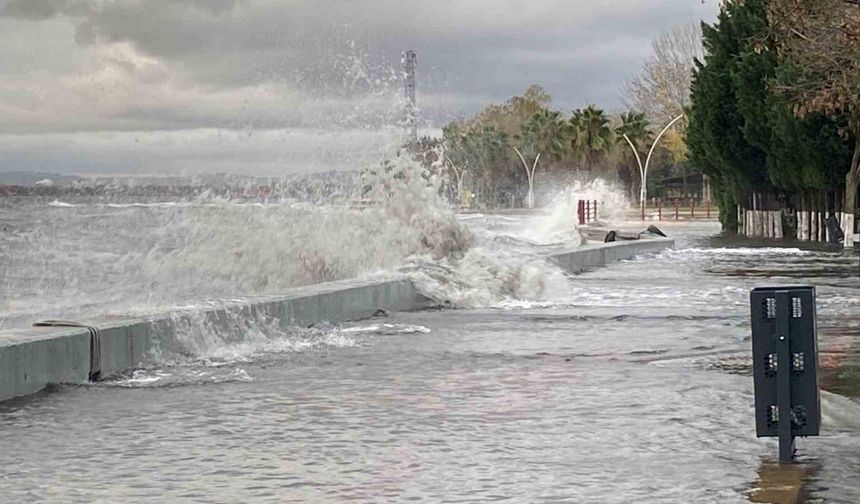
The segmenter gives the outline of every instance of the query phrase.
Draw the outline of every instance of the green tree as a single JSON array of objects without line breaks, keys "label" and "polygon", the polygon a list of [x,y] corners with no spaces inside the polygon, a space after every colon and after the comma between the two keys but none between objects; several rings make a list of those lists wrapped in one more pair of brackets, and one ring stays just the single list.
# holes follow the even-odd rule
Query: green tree
[{"label": "green tree", "polygon": [[[725,230],[735,229],[737,222],[735,210],[737,202],[743,201],[751,191],[764,189],[768,185],[764,151],[749,142],[744,133],[751,131],[739,109],[736,83],[740,56],[754,50],[753,42],[759,31],[760,0],[749,0],[749,9],[730,1],[724,5],[714,26],[702,24],[705,58],[696,62],[691,88],[691,106],[687,137],[692,162],[710,177],[720,209],[720,218]],[[762,82],[758,85],[764,87],[766,83]]]},{"label": "green tree", "polygon": [[583,109],[579,109],[574,111],[570,121],[572,126],[577,132],[576,138],[584,157],[589,171],[593,168],[594,164],[603,159],[613,148],[615,140],[608,116],[602,110],[592,104]]},{"label": "green tree", "polygon": [[860,10],[856,0],[767,0],[768,13],[773,21],[771,31],[782,59],[774,89],[789,101],[798,116],[803,117],[814,113],[841,116],[845,130],[851,134],[847,142],[853,147],[852,156],[847,167],[841,167],[844,189],[844,207],[849,217],[843,224],[849,236],[853,233],[853,220],[858,206],[857,193],[860,182],[860,142],[856,141],[860,134],[860,78],[857,73],[860,66]]},{"label": "green tree", "polygon": [[564,155],[566,148],[564,137],[564,123],[559,112],[543,108],[535,112],[521,128],[521,134],[516,137],[517,144],[514,149],[521,161],[527,178],[528,187],[527,200],[530,209],[534,204],[534,190],[536,173],[541,157],[549,162],[560,159]]},{"label": "green tree", "polygon": [[564,130],[565,125],[560,112],[543,108],[534,113],[522,127],[519,137],[524,145],[524,150],[531,154],[540,153],[545,161],[560,159],[564,155],[566,148]]},{"label": "green tree", "polygon": [[617,141],[626,143],[621,135],[626,135],[630,140],[638,152],[643,152],[647,143],[651,137],[649,129],[650,123],[646,118],[644,112],[629,111],[620,115],[621,124],[615,130],[617,137]]},{"label": "green tree", "polygon": [[527,123],[530,117],[539,111],[550,108],[551,98],[542,87],[535,85],[530,85],[521,96],[515,96],[500,105],[490,104],[477,114],[473,122],[484,127],[491,127],[504,132],[512,136],[520,134],[522,126]]},{"label": "green tree", "polygon": [[845,129],[846,118],[813,113],[798,119],[791,104],[774,91],[774,87],[793,64],[781,55],[772,38],[766,8],[768,0],[747,0],[742,2],[726,2],[714,26],[703,25],[703,36],[706,52],[704,60],[697,63],[693,78],[688,142],[692,161],[710,176],[721,211],[721,221],[726,229],[734,229],[736,224],[735,206],[757,195],[756,201],[774,204],[787,196],[797,202],[802,195],[812,192],[832,191],[839,186],[847,168],[851,164],[849,143],[839,133]]}]

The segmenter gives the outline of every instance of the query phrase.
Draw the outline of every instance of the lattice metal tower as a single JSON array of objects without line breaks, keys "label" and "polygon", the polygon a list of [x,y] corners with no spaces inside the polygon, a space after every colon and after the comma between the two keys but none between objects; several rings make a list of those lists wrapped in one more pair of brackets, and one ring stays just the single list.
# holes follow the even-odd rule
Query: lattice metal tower
[{"label": "lattice metal tower", "polygon": [[416,95],[415,73],[417,62],[417,58],[414,51],[408,49],[403,56],[402,61],[405,78],[404,96],[406,102],[404,123],[406,135],[406,144],[417,143],[417,118]]}]

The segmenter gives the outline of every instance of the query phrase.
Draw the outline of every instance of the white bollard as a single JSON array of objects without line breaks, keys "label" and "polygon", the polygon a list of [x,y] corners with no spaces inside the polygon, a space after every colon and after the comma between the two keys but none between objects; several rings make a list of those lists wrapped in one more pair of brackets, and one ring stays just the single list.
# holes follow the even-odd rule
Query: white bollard
[{"label": "white bollard", "polygon": [[817,228],[815,218],[815,212],[810,211],[807,216],[808,222],[808,241],[816,241],[817,232]]},{"label": "white bollard", "polygon": [[809,228],[809,212],[804,210],[799,213],[800,219],[801,237],[799,238],[803,241],[807,241],[810,239]]},{"label": "white bollard", "polygon": [[796,238],[798,241],[802,240],[802,225],[801,227],[802,219],[802,212],[798,210],[795,211],[796,233]]},{"label": "white bollard", "polygon": [[854,214],[844,213],[843,212],[841,221],[842,223],[842,230],[845,236],[844,241],[844,246],[847,248],[852,248],[854,241]]},{"label": "white bollard", "polygon": [[783,225],[782,218],[782,211],[774,211],[775,217],[775,237],[778,239],[783,239],[784,235]]}]

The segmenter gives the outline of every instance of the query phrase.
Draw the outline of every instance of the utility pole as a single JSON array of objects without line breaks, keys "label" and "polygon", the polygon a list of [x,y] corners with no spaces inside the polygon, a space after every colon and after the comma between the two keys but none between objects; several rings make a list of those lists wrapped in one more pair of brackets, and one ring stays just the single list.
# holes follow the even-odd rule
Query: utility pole
[{"label": "utility pole", "polygon": [[414,51],[408,49],[403,56],[402,61],[405,78],[404,96],[406,102],[404,124],[406,136],[405,144],[416,144],[418,139],[417,130],[417,118],[416,95],[415,73],[417,62],[417,58]]}]

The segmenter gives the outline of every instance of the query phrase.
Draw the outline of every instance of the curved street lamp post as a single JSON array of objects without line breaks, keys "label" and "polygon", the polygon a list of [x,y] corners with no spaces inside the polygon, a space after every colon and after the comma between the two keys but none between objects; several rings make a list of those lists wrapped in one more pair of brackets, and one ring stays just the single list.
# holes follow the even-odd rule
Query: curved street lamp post
[{"label": "curved street lamp post", "polygon": [[640,205],[642,218],[644,221],[645,210],[647,199],[647,175],[651,157],[660,139],[670,127],[684,116],[682,113],[670,121],[660,132],[655,139],[646,158],[644,166],[641,161],[639,154],[632,142],[626,134],[622,135],[633,151],[639,168],[641,184],[640,191]]}]

